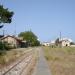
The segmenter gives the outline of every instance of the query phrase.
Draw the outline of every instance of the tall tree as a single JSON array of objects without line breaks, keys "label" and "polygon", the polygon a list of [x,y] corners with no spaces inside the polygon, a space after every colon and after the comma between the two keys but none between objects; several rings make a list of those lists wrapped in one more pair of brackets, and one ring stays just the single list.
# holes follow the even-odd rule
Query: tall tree
[{"label": "tall tree", "polygon": [[60,42],[58,37],[55,41],[56,46],[58,46],[58,45]]},{"label": "tall tree", "polygon": [[19,35],[19,37],[23,37],[23,40],[27,40],[25,41],[30,42],[28,43],[32,46],[36,46],[40,45],[40,41],[39,43],[37,36],[31,31],[27,31],[25,32],[21,32]]},{"label": "tall tree", "polygon": [[4,27],[2,25],[2,24],[7,23],[11,23],[12,21],[12,17],[14,13],[13,12],[8,10],[8,8],[4,8],[1,4],[0,7],[0,25],[1,27],[0,28]]}]

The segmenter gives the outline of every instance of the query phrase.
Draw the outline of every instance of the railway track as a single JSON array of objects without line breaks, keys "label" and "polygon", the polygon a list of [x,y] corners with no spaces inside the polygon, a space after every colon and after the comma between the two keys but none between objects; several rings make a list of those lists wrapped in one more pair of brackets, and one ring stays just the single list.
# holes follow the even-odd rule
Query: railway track
[{"label": "railway track", "polygon": [[19,57],[19,60],[18,60],[12,64],[1,69],[0,70],[0,75],[22,75],[22,73],[24,70],[24,68],[25,70],[30,63],[31,63],[33,56],[33,50],[31,50],[27,52],[22,55],[20,59]]}]

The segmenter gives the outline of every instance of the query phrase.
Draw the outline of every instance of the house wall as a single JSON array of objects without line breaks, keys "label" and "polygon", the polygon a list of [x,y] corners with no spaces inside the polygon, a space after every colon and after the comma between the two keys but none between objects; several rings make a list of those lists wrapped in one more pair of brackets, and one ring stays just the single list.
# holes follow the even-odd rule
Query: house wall
[{"label": "house wall", "polygon": [[62,41],[62,46],[70,46],[70,42],[68,41]]},{"label": "house wall", "polygon": [[44,43],[41,45],[46,46],[50,46],[50,43]]},{"label": "house wall", "polygon": [[5,38],[2,40],[10,44],[10,46],[15,47],[13,46],[17,47],[17,43],[16,39],[15,39],[11,37],[6,37],[8,38]]}]

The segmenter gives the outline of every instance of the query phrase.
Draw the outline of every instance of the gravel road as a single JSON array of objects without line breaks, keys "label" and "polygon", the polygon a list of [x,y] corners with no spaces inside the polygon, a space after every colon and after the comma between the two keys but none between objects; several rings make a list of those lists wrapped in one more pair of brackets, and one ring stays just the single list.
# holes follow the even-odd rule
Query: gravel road
[{"label": "gravel road", "polygon": [[38,48],[39,52],[39,59],[36,66],[34,71],[32,75],[51,75],[51,73],[49,69],[48,64],[46,61],[44,57],[43,50],[42,48]]}]

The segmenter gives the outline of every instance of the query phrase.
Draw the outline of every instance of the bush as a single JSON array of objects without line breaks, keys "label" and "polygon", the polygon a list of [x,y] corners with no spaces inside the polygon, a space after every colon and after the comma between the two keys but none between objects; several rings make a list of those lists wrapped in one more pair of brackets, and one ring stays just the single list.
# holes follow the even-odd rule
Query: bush
[{"label": "bush", "polygon": [[0,42],[0,51],[9,50],[13,48],[6,42]]},{"label": "bush", "polygon": [[4,43],[0,42],[0,50],[3,50],[3,44]]}]

